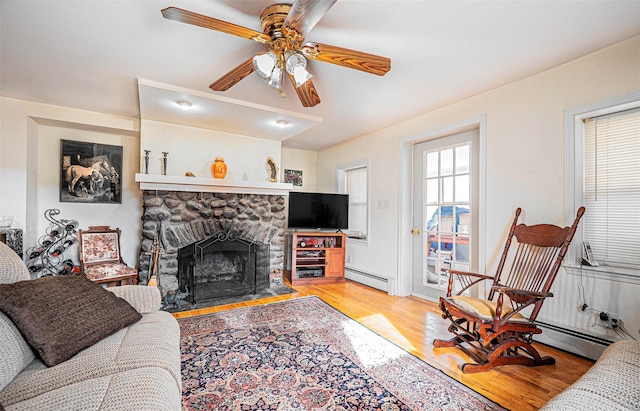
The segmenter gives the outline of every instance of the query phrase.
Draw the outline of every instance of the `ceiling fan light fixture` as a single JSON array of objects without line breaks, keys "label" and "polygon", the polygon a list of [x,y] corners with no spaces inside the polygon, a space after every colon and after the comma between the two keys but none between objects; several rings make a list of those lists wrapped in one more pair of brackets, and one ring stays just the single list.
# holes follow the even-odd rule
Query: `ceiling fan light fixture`
[{"label": "ceiling fan light fixture", "polygon": [[297,68],[306,68],[307,62],[305,57],[298,53],[293,51],[287,51],[285,54],[286,69],[289,74],[293,75]]},{"label": "ceiling fan light fixture", "polygon": [[285,55],[286,69],[287,73],[288,73],[294,77],[296,88],[299,87],[313,77],[306,69],[307,61],[305,57],[301,54],[293,51],[288,51]]},{"label": "ceiling fan light fixture", "polygon": [[277,66],[275,66],[272,71],[270,76],[266,78],[265,79],[266,82],[271,86],[279,90],[282,90],[282,85],[283,71],[281,67]]},{"label": "ceiling fan light fixture", "polygon": [[305,83],[313,77],[306,69],[302,68],[297,68],[296,70],[295,68],[293,75],[296,87],[296,88],[299,87]]},{"label": "ceiling fan light fixture", "polygon": [[266,79],[271,76],[273,71],[277,64],[278,59],[275,53],[271,51],[263,54],[256,55],[253,59],[253,65],[257,73],[261,76]]}]

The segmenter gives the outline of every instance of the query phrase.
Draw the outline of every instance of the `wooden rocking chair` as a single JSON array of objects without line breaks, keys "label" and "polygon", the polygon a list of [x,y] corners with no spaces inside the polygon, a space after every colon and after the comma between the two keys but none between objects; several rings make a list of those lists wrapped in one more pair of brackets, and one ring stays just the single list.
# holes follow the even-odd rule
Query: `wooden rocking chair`
[{"label": "wooden rocking chair", "polygon": [[[449,340],[434,340],[434,347],[457,347],[470,356],[476,363],[466,363],[461,368],[464,374],[487,371],[497,366],[513,364],[531,366],[555,364],[555,359],[548,356],[542,357],[532,345],[533,334],[539,334],[543,331],[535,325],[535,321],[545,298],[553,296],[549,291],[556,276],[585,209],[581,206],[571,227],[564,228],[547,224],[531,225],[517,224],[521,209],[517,209],[495,276],[450,270],[447,295],[439,299],[444,318],[452,321],[449,330],[456,336]],[[493,281],[487,300],[461,295],[472,286],[485,280]],[[456,295],[451,295],[456,282],[461,288]]]}]

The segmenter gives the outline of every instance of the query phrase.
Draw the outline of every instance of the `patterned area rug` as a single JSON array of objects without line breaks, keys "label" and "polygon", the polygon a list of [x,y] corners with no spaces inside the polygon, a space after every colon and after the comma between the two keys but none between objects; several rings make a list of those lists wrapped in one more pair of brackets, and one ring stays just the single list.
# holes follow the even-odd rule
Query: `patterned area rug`
[{"label": "patterned area rug", "polygon": [[265,305],[236,309],[203,316],[180,319],[183,387],[183,407],[188,410],[281,410],[285,411],[310,410],[503,410],[503,408],[451,378],[336,310],[316,297],[307,297]]}]

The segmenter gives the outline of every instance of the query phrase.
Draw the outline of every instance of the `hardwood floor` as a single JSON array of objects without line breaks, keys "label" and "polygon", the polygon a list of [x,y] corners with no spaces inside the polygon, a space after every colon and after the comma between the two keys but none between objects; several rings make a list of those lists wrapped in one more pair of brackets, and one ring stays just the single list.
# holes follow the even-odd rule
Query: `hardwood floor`
[{"label": "hardwood floor", "polygon": [[173,314],[177,318],[181,318],[210,313],[241,307],[264,304],[310,295],[314,295],[430,364],[476,391],[507,408],[520,411],[538,409],[550,399],[576,380],[592,365],[592,361],[540,344],[535,345],[542,355],[552,355],[556,360],[556,365],[535,367],[515,366],[503,366],[485,373],[462,374],[459,367],[467,360],[461,352],[454,348],[433,348],[432,341],[436,338],[448,338],[447,322],[440,317],[440,311],[435,303],[412,297],[396,297],[354,282],[348,281],[344,284],[300,286],[293,287],[297,292],[292,294],[178,313]]}]

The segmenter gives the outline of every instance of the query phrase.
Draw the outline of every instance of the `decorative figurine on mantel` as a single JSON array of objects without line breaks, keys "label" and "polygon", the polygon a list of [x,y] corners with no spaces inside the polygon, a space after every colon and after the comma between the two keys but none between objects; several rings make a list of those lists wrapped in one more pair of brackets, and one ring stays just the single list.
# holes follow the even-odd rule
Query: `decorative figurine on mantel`
[{"label": "decorative figurine on mantel", "polygon": [[269,181],[273,182],[277,182],[277,177],[279,168],[277,166],[274,159],[271,157],[267,157],[265,167],[268,173],[268,175]]}]

